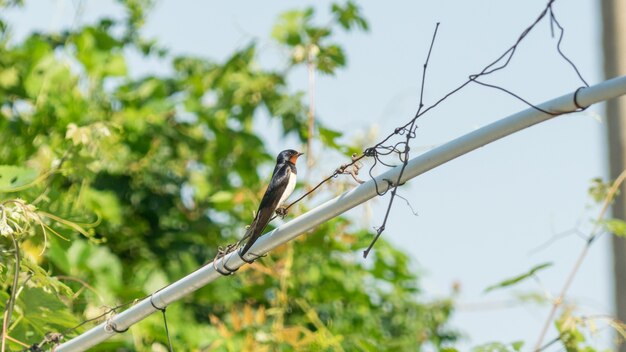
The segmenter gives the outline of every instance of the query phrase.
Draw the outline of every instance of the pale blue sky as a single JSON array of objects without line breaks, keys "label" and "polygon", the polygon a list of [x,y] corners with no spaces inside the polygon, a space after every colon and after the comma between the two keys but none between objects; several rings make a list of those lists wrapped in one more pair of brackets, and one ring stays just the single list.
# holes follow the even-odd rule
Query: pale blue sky
[{"label": "pale blue sky", "polygon": [[[561,117],[489,145],[427,173],[410,182],[402,191],[420,214],[415,218],[401,202],[395,207],[384,236],[411,253],[415,270],[423,273],[422,284],[426,297],[448,296],[453,282],[461,282],[460,306],[452,323],[467,334],[466,347],[494,340],[504,341],[525,340],[531,349],[548,313],[548,307],[500,305],[519,291],[558,292],[585,241],[572,234],[535,253],[531,251],[550,239],[554,234],[576,227],[588,231],[588,219],[596,214],[588,209],[587,189],[592,178],[608,174],[602,106],[596,105],[582,113]],[[433,102],[504,52],[537,16],[547,1],[451,1],[423,2],[359,2],[371,26],[370,33],[339,34],[337,39],[346,49],[349,66],[335,77],[320,77],[317,86],[317,111],[321,121],[352,136],[365,133],[374,126],[382,137],[413,116],[417,106],[421,69],[436,21],[442,23],[429,68],[425,104]],[[174,53],[200,55],[220,60],[255,37],[260,41],[262,65],[277,66],[286,58],[268,36],[280,11],[301,7],[305,2],[267,2],[249,1],[209,2],[167,0],[158,2],[143,33],[154,36]],[[574,91],[580,84],[568,66],[561,61],[553,47],[557,42],[549,37],[549,22],[543,21],[523,44],[509,69],[489,79],[537,103]],[[422,118],[413,150],[425,150],[527,107],[504,93],[472,85]],[[602,80],[599,2],[587,0],[560,0],[554,4],[557,17],[566,30],[563,48],[591,85]],[[568,295],[579,305],[581,314],[608,314],[613,310],[609,237],[603,237],[593,246]],[[26,11],[12,11],[10,17],[17,38],[32,28],[55,30],[73,23],[76,1],[29,1]],[[539,275],[540,284],[531,280],[514,289],[482,294],[486,287],[547,260],[556,264]],[[88,21],[105,14],[119,14],[119,7],[110,1],[86,2],[81,21]],[[277,142],[278,123],[264,120],[263,134],[275,152],[293,146],[291,140]],[[134,75],[165,70],[162,62],[141,63],[133,59],[130,67]],[[330,174],[340,161],[318,161],[314,175]],[[380,225],[384,200],[374,201],[374,214],[366,226]],[[295,88],[306,88],[306,72],[297,70],[289,77]],[[314,2],[322,19],[327,18],[329,1]],[[363,207],[351,211],[352,215],[362,215]],[[319,198],[310,201],[312,205],[323,202]],[[553,329],[547,339],[556,335]]]}]

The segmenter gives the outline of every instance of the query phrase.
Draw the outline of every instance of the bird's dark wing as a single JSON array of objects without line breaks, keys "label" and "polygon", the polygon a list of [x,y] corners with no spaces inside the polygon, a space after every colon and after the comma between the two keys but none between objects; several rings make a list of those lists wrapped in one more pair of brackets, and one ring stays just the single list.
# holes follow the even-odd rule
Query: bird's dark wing
[{"label": "bird's dark wing", "polygon": [[289,165],[283,164],[276,166],[270,183],[261,201],[259,208],[255,217],[244,237],[249,239],[241,252],[241,256],[245,254],[260,236],[272,217],[278,205],[278,203],[288,184],[290,173]]}]

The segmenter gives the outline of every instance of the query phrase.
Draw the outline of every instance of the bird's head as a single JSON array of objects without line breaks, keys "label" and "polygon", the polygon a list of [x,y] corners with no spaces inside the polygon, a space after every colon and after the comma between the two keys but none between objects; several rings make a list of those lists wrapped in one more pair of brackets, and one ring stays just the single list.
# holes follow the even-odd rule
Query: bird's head
[{"label": "bird's head", "polygon": [[290,149],[286,150],[285,150],[280,153],[279,154],[277,158],[277,163],[282,163],[289,162],[295,165],[296,162],[299,156],[301,156],[303,153]]}]

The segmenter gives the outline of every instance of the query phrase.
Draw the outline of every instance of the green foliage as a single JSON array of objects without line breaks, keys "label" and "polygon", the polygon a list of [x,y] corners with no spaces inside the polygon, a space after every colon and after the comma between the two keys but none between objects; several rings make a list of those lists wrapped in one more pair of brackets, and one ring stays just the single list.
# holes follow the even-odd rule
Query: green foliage
[{"label": "green foliage", "polygon": [[567,352],[594,352],[597,350],[591,346],[585,344],[586,340],[585,336],[581,328],[586,328],[585,324],[585,320],[573,315],[571,309],[566,309],[559,318],[555,321],[555,325],[559,334],[559,339],[563,346]]},{"label": "green foliage", "polygon": [[600,203],[606,199],[609,190],[611,186],[611,182],[605,182],[600,178],[595,178],[591,180],[591,184],[588,190],[589,194],[596,203]]},{"label": "green foliage", "polygon": [[23,0],[0,0],[0,8],[5,8],[15,6],[22,6],[23,4]]},{"label": "green foliage", "polygon": [[347,1],[344,7],[340,4],[336,4],[336,3],[332,5],[332,11],[335,16],[337,21],[344,29],[348,30],[355,26],[359,27],[363,30],[368,30],[369,26],[366,20],[362,16],[358,7],[355,3],[351,1]]},{"label": "green foliage", "polygon": [[320,139],[323,144],[336,149],[341,149],[341,145],[336,140],[341,137],[343,133],[321,126],[320,126],[318,130]]},{"label": "green foliage", "polygon": [[[281,122],[283,134],[306,139],[306,109],[301,92],[291,92],[286,76],[294,64],[314,64],[317,70],[330,74],[346,64],[345,52],[332,39],[334,27],[346,30],[369,28],[354,2],[332,5],[332,20],[326,27],[313,24],[313,10],[291,11],[282,15],[272,35],[290,52],[291,63],[287,69],[263,70],[256,64],[258,55],[254,42],[232,53],[223,63],[190,56],[171,56],[154,41],[142,38],[140,31],[152,0],[125,0],[126,18],[105,20],[57,34],[35,33],[20,42],[0,41],[0,159],[5,165],[0,167],[0,303],[5,310],[12,287],[16,249],[20,254],[17,298],[8,334],[27,345],[40,342],[49,330],[73,337],[91,325],[73,329],[79,322],[101,315],[108,307],[142,297],[196,269],[216,256],[216,247],[239,239],[257,206],[269,176],[256,171],[274,161],[252,123],[262,109]],[[309,234],[307,239],[286,246],[229,279],[218,280],[166,310],[174,344],[189,349],[209,348],[218,351],[261,350],[414,350],[427,345],[439,349],[451,345],[458,336],[446,326],[453,309],[450,300],[422,302],[416,275],[410,270],[408,256],[381,240],[373,257],[364,263],[358,256],[373,234],[357,230],[348,218],[337,218]],[[156,315],[93,350],[149,350],[167,344],[161,317]],[[147,55],[164,55],[173,62],[171,75],[130,78],[125,53],[131,50]],[[321,140],[329,148],[346,150],[337,140],[342,134],[318,123]],[[12,237],[17,239],[19,249],[13,246]],[[9,340],[10,348],[22,348]]]},{"label": "green foliage", "polygon": [[626,237],[626,222],[620,219],[609,219],[602,221],[602,222],[607,231],[614,234],[615,235],[621,237]]},{"label": "green foliage", "polygon": [[20,187],[26,185],[31,182],[35,180],[37,176],[37,171],[31,168],[13,166],[9,165],[0,165],[0,191],[6,192]]},{"label": "green foliage", "polygon": [[346,66],[346,58],[342,48],[337,44],[328,42],[332,35],[334,26],[339,26],[345,30],[351,30],[354,26],[364,30],[368,29],[367,21],[363,18],[358,7],[355,3],[348,1],[344,6],[333,4],[331,10],[334,16],[333,26],[318,26],[313,23],[314,9],[310,7],[304,10],[294,10],[283,13],[280,17],[279,21],[272,31],[272,36],[280,43],[291,49],[291,60],[293,65],[305,62],[314,66],[318,71],[328,74],[333,74],[337,69]]},{"label": "green foliage", "polygon": [[488,292],[497,289],[512,286],[533,276],[539,271],[552,266],[552,263],[543,263],[538,265],[537,265],[532,268],[527,272],[511,278],[502,281],[486,288],[484,292]]},{"label": "green foliage", "polygon": [[480,346],[474,347],[471,352],[512,352],[521,351],[524,343],[521,341],[517,341],[512,343],[508,344],[497,342],[488,343]]},{"label": "green foliage", "polygon": [[[591,183],[588,193],[597,204],[612,204],[615,199],[620,193],[620,188],[617,186],[612,194],[611,190],[614,186],[614,181],[609,181],[605,182],[600,178],[594,178]],[[601,218],[597,220],[597,225],[606,231],[620,237],[626,237],[626,223],[623,219],[605,218]]]}]

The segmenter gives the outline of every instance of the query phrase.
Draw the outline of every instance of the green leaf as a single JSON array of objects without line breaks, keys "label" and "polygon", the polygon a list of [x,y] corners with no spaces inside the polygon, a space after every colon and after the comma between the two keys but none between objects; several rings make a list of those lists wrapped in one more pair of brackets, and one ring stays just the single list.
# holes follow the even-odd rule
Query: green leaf
[{"label": "green leaf", "polygon": [[602,221],[604,225],[607,230],[608,231],[619,237],[626,237],[626,222],[620,219],[608,219],[603,221]]},{"label": "green leaf", "polygon": [[9,165],[0,165],[0,191],[9,191],[16,188],[29,184],[37,178],[38,174],[36,170],[31,168],[21,167]]},{"label": "green leaf", "polygon": [[230,192],[226,191],[219,191],[215,193],[210,197],[209,196],[209,201],[216,203],[220,203],[229,202],[232,200],[233,196],[234,195]]},{"label": "green leaf", "polygon": [[521,351],[522,347],[523,347],[524,343],[523,341],[518,341],[511,343],[511,347],[512,347],[514,351]]},{"label": "green leaf", "polygon": [[55,278],[51,278],[48,272],[43,268],[33,261],[27,258],[23,258],[21,262],[22,270],[30,272],[31,278],[31,282],[37,287],[43,288],[50,292],[52,288],[56,293],[69,297],[71,297],[73,293],[71,289],[66,285],[57,279]]},{"label": "green leaf", "polygon": [[27,288],[23,290],[18,298],[18,305],[23,308],[24,319],[39,329],[45,330],[49,329],[54,330],[61,328],[67,328],[75,326],[78,322],[76,318],[67,310],[67,306],[55,295],[39,288]]},{"label": "green leaf", "polygon": [[584,324],[581,319],[572,315],[572,311],[568,307],[554,323],[559,333],[559,339],[567,351],[593,351],[595,350],[588,346],[584,346],[585,338],[585,334],[579,329]]},{"label": "green leaf", "polygon": [[272,37],[281,43],[291,46],[295,46],[303,43],[302,31],[311,19],[314,12],[313,8],[308,8],[304,10],[293,10],[282,13],[278,22],[274,27],[272,31]]},{"label": "green leaf", "polygon": [[114,54],[107,57],[103,71],[105,75],[110,76],[124,76],[127,72],[126,61],[123,56],[124,55],[117,53],[119,54]]},{"label": "green leaf", "polygon": [[73,240],[69,248],[66,252],[66,257],[72,271],[68,272],[73,275],[78,272],[88,269],[86,262],[90,257],[92,252],[91,248],[86,241],[82,240]]},{"label": "green leaf", "polygon": [[169,283],[167,277],[163,271],[159,270],[154,270],[149,276],[145,283],[144,282],[143,288],[146,293],[151,293],[156,291],[164,287]]},{"label": "green leaf", "polygon": [[4,89],[13,87],[14,86],[18,83],[19,78],[18,74],[18,70],[14,67],[10,67],[10,68],[0,70],[0,88],[4,88]]},{"label": "green leaf", "polygon": [[322,39],[330,36],[332,32],[329,28],[323,27],[307,27],[306,29],[305,27],[305,32],[309,38],[309,42],[313,44],[318,44]]},{"label": "green leaf", "polygon": [[352,1],[347,1],[344,7],[337,4],[333,4],[331,8],[332,13],[336,16],[336,19],[343,28],[347,30],[351,29],[353,26],[357,26],[366,31],[369,29],[368,23],[361,15],[359,7]]},{"label": "green leaf", "polygon": [[515,292],[514,295],[516,299],[520,301],[520,303],[528,304],[545,305],[550,304],[551,302],[548,297],[546,297],[545,293],[541,292]]},{"label": "green leaf", "polygon": [[475,352],[515,352],[520,351],[523,345],[523,341],[518,341],[508,344],[497,342],[492,342],[482,345],[475,347],[470,351]]},{"label": "green leaf", "polygon": [[124,56],[118,51],[122,44],[103,29],[91,27],[86,27],[80,34],[75,37],[75,41],[77,50],[77,57],[83,65],[88,73],[97,78],[109,76],[122,76],[126,74],[126,65]]},{"label": "green leaf", "polygon": [[516,284],[532,276],[539,271],[549,267],[553,265],[552,263],[544,263],[536,266],[531,269],[527,272],[523,274],[507,279],[489,287],[485,289],[484,293],[497,289],[511,286]]},{"label": "green leaf", "polygon": [[339,144],[335,141],[343,135],[343,133],[325,127],[319,126],[318,128],[320,140],[326,145],[333,148],[338,149],[340,148]]},{"label": "green leaf", "polygon": [[317,69],[321,72],[328,74],[334,74],[337,68],[344,67],[346,64],[346,58],[342,48],[337,45],[331,45],[324,47],[320,47],[320,51],[317,57]]},{"label": "green leaf", "polygon": [[84,194],[83,199],[88,209],[99,215],[105,220],[109,221],[113,225],[117,225],[121,224],[122,218],[122,209],[118,199],[114,192],[97,190],[92,188],[86,188]]},{"label": "green leaf", "polygon": [[[66,248],[64,248],[55,235],[54,237],[50,239],[51,243],[45,253],[46,257],[55,265],[60,268],[60,270],[66,273],[70,273],[72,269],[71,265],[68,258],[68,253],[66,253]],[[62,244],[65,246],[68,246],[67,242]]]},{"label": "green leaf", "polygon": [[611,186],[610,183],[606,183],[600,178],[595,178],[591,180],[591,184],[588,190],[589,194],[595,202],[600,203],[606,198],[608,190]]},{"label": "green leaf", "polygon": [[24,84],[24,87],[29,97],[35,100],[40,99],[40,94],[46,94],[50,91],[59,89],[63,87],[69,88],[76,81],[69,68],[69,64],[58,61],[52,52],[41,59],[26,77]]}]

